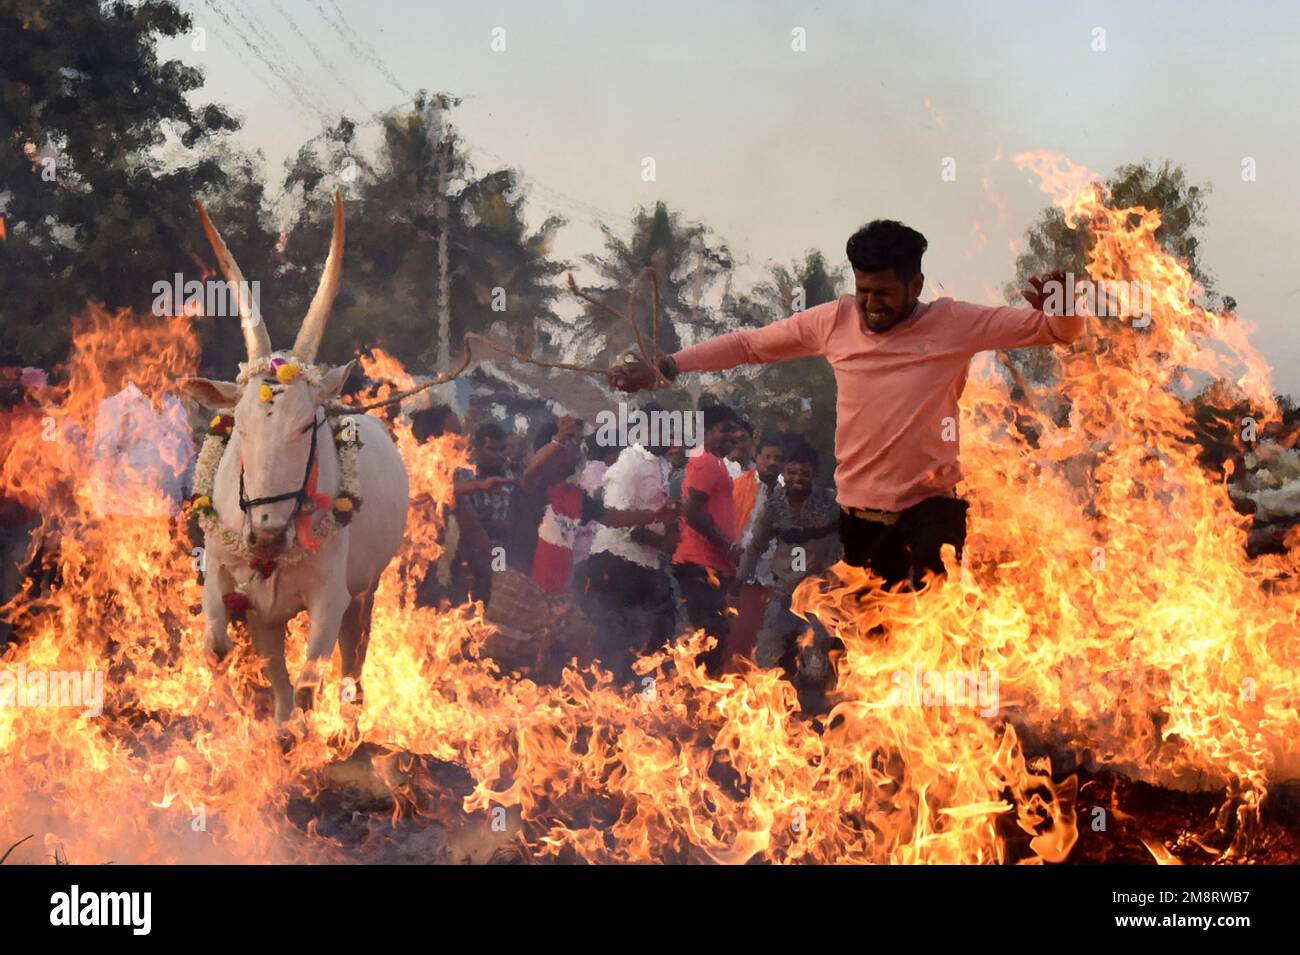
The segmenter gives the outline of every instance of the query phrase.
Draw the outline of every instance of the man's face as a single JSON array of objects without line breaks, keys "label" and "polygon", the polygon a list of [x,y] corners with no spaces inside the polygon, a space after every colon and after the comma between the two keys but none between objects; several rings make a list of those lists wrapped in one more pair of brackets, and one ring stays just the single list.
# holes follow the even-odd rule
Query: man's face
[{"label": "man's face", "polygon": [[505,455],[506,445],[503,440],[489,437],[481,441],[475,448],[475,460],[480,472],[488,476],[504,474],[506,459]]},{"label": "man's face", "polygon": [[511,433],[506,440],[504,447],[504,456],[507,463],[521,469],[528,456],[530,446],[526,433],[517,431]]},{"label": "man's face", "polygon": [[732,448],[733,423],[729,421],[723,421],[705,430],[703,441],[705,449],[710,453],[724,458]]},{"label": "man's face", "polygon": [[812,468],[805,462],[790,461],[784,465],[784,482],[787,493],[796,496],[806,495],[810,490],[812,485]]},{"label": "man's face", "polygon": [[877,272],[864,272],[854,269],[856,303],[870,331],[877,333],[885,332],[909,315],[918,298],[924,283],[924,276],[920,272],[905,284],[893,269]]},{"label": "man's face", "polygon": [[753,448],[753,438],[745,428],[737,426],[732,431],[732,449],[728,457],[741,464],[747,464],[751,459]]},{"label": "man's face", "polygon": [[668,448],[665,455],[671,466],[675,468],[683,466],[687,457],[687,450],[684,445],[677,444]]},{"label": "man's face", "polygon": [[759,478],[769,485],[775,481],[782,468],[783,456],[779,445],[766,445],[760,449],[756,464]]}]

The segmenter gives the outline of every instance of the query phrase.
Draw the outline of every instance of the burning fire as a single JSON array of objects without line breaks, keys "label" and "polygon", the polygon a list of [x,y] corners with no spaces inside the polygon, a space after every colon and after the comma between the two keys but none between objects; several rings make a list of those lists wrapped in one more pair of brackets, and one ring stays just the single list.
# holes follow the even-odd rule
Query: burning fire
[{"label": "burning fire", "polygon": [[[1038,440],[1007,424],[1008,389],[990,376],[971,382],[963,404],[964,494],[973,502],[966,565],[919,595],[865,590],[866,575],[846,567],[800,588],[795,608],[818,615],[843,641],[833,715],[822,733],[799,716],[793,689],[774,673],[752,670],[711,679],[691,662],[704,640],[698,633],[638,665],[646,678],[633,693],[598,669],[569,669],[558,687],[503,672],[482,653],[491,629],[475,606],[443,612],[415,606],[415,584],[437,557],[453,469],[466,459],[459,438],[419,446],[400,423],[395,434],[413,479],[409,540],[380,585],[361,707],[328,692],[285,741],[252,704],[266,684],[246,639],[218,671],[203,662],[196,560],[182,523],[146,485],[131,517],[106,518],[93,468],[68,445],[94,428],[98,404],[131,381],[156,403],[197,366],[198,348],[184,318],[151,323],[93,310],[78,333],[66,391],[47,412],[18,414],[0,438],[3,487],[42,512],[35,539],[58,556],[53,585],[30,584],[9,608],[21,636],[4,669],[105,672],[102,716],[67,707],[0,707],[0,848],[37,833],[14,857],[84,862],[325,861],[362,857],[400,822],[507,819],[507,838],[534,857],[604,861],[647,860],[906,863],[1055,862],[1067,858],[1078,837],[1076,767],[1104,767],[1168,787],[1226,789],[1219,821],[1225,860],[1249,856],[1270,784],[1297,775],[1300,727],[1294,664],[1300,657],[1300,554],[1245,558],[1246,519],[1234,512],[1225,487],[1197,465],[1186,404],[1177,396],[1195,372],[1228,378],[1265,418],[1274,413],[1266,366],[1249,344],[1242,322],[1199,308],[1191,275],[1156,243],[1157,212],[1107,209],[1095,175],[1055,155],[1017,156],[1071,216],[1091,222],[1091,278],[1149,281],[1153,290],[1150,327],[1092,317],[1086,337],[1060,359],[1059,385],[1017,407]],[[343,838],[311,811],[338,781],[343,760],[367,753],[392,817],[368,820],[364,838]],[[474,781],[449,802],[429,779],[428,760],[458,763]],[[953,694],[955,673],[998,693],[990,709]],[[402,368],[382,353],[366,361],[369,374],[409,385]],[[290,672],[302,666],[302,628],[290,630]],[[1052,414],[1068,401],[1066,426]]]}]

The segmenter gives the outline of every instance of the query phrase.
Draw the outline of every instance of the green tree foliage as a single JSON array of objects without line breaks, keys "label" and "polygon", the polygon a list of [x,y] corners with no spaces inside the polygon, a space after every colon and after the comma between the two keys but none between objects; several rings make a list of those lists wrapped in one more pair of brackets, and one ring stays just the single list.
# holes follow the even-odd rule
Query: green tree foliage
[{"label": "green tree foliage", "polygon": [[[301,193],[303,202],[285,237],[285,322],[296,323],[305,312],[329,247],[332,192],[342,190],[348,211],[344,279],[321,354],[324,360],[344,360],[362,349],[380,345],[418,372],[431,370],[441,356],[453,363],[461,356],[461,340],[465,332],[485,333],[502,321],[514,346],[530,352],[538,345],[536,330],[555,324],[552,302],[560,294],[554,279],[565,267],[550,257],[552,241],[563,220],[552,216],[533,232],[524,225],[524,196],[515,172],[502,169],[477,178],[446,115],[457,101],[449,97],[419,95],[412,108],[384,116],[377,155],[369,159],[361,153],[353,124],[345,123],[318,142],[305,145],[291,165],[285,187]],[[446,234],[449,300],[448,355],[439,356],[438,334],[441,270],[439,241]]]},{"label": "green tree foliage", "polygon": [[[1236,307],[1233,298],[1217,291],[1213,275],[1199,258],[1199,229],[1206,225],[1206,201],[1208,186],[1189,183],[1182,168],[1166,160],[1157,165],[1151,162],[1123,165],[1106,181],[1108,208],[1142,208],[1159,210],[1162,224],[1154,236],[1165,250],[1181,261],[1201,287],[1201,305],[1228,314]],[[1233,384],[1223,378],[1203,383],[1195,395],[1186,398],[1192,440],[1201,447],[1199,459],[1204,466],[1223,477],[1225,461],[1240,455],[1239,423],[1243,416],[1260,414]],[[1008,300],[1014,300],[1030,276],[1063,270],[1085,275],[1085,253],[1092,243],[1087,219],[1080,220],[1076,231],[1067,227],[1062,211],[1049,207],[1026,233],[1027,251],[1018,258],[1016,280],[1007,286]],[[1057,351],[1050,347],[1012,350],[1007,357],[1030,383],[1045,384],[1056,378]],[[1286,396],[1277,396],[1281,427],[1290,428],[1295,419],[1294,406]],[[1116,329],[1115,334],[1143,334],[1139,329]]]},{"label": "green tree foliage", "polygon": [[[605,239],[604,253],[585,256],[588,263],[596,269],[601,282],[583,290],[619,313],[625,314],[633,283],[645,268],[654,268],[661,294],[660,350],[668,353],[681,348],[681,331],[689,325],[698,336],[718,330],[717,320],[705,305],[705,299],[720,280],[727,278],[734,264],[730,251],[705,225],[688,222],[660,201],[653,209],[640,208],[633,214],[629,236],[625,240],[607,226],[602,227]],[[630,327],[601,311],[588,307],[576,325],[582,338],[599,343],[595,362],[611,363],[636,344]],[[637,299],[634,318],[648,342],[652,332],[653,314],[649,282],[645,282]]]},{"label": "green tree foliage", "polygon": [[[202,73],[176,60],[159,61],[157,38],[182,36],[191,29],[190,18],[168,0],[106,3],[0,0],[0,216],[4,216],[7,239],[0,243],[0,348],[8,359],[46,365],[62,359],[68,345],[72,319],[90,301],[147,312],[154,300],[154,284],[180,272],[195,280],[202,276],[193,256],[206,251],[192,201],[197,195],[220,193],[228,177],[222,166],[238,162],[234,154],[213,148],[238,123],[217,105],[193,105],[187,95],[201,87]],[[261,188],[236,170],[237,185],[248,202]]]},{"label": "green tree foliage", "polygon": [[[1210,187],[1189,183],[1182,168],[1166,160],[1156,164],[1150,161],[1120,166],[1106,182],[1106,205],[1113,209],[1141,207],[1160,211],[1162,222],[1154,236],[1165,250],[1183,262],[1205,291],[1206,305],[1217,310],[1232,308],[1232,299],[1216,295],[1212,276],[1198,259],[1199,241],[1196,230],[1205,225],[1205,205]],[[1005,289],[1009,302],[1018,299],[1020,290],[1028,287],[1028,277],[1059,271],[1073,272],[1077,276],[1086,276],[1086,255],[1092,240],[1087,218],[1076,220],[1076,229],[1068,227],[1064,213],[1057,207],[1044,208],[1037,221],[1025,232],[1026,249],[1016,260],[1016,277]],[[1010,360],[1030,382],[1045,383],[1055,378],[1056,358],[1052,346],[1009,351]]]}]

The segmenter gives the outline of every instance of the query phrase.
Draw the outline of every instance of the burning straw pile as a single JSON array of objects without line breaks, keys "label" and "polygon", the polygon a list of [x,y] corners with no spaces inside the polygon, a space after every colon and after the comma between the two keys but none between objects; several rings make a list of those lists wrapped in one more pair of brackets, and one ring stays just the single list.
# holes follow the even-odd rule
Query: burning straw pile
[{"label": "burning straw pile", "polygon": [[[405,550],[381,582],[361,708],[327,693],[287,742],[250,702],[264,682],[245,639],[219,672],[203,663],[195,563],[182,525],[160,506],[109,519],[90,471],[58,442],[42,441],[39,417],[0,439],[18,447],[0,480],[42,506],[41,539],[60,534],[56,586],[24,595],[13,610],[21,639],[4,666],[106,672],[104,713],[0,707],[0,844],[37,833],[10,861],[59,855],[75,862],[292,861],[394,858],[428,861],[477,857],[466,831],[526,859],[922,863],[1061,862],[1122,836],[1158,861],[1248,861],[1295,853],[1296,841],[1275,823],[1282,784],[1300,774],[1296,668],[1300,655],[1300,549],[1246,558],[1247,519],[1233,510],[1226,486],[1197,466],[1180,388],[1195,370],[1230,379],[1264,419],[1274,413],[1265,368],[1236,322],[1195,306],[1193,280],[1152,238],[1159,216],[1144,210],[1107,210],[1090,174],[1052,156],[1021,157],[1069,213],[1090,218],[1092,278],[1150,281],[1154,294],[1149,328],[1101,318],[1062,360],[1059,397],[1069,403],[1068,424],[1031,410],[1035,441],[1006,423],[1007,389],[992,380],[972,382],[963,405],[964,492],[973,502],[967,565],[923,594],[881,594],[853,571],[803,585],[795,608],[819,615],[844,641],[834,713],[822,731],[799,716],[792,687],[764,670],[710,678],[693,665],[699,634],[638,665],[646,679],[629,690],[597,669],[567,670],[556,686],[501,672],[481,654],[491,629],[475,606],[443,614],[415,606],[415,581],[437,554],[436,534],[460,452],[448,444],[417,445],[401,425],[396,433],[420,497]],[[69,394],[56,415],[89,429],[97,402],[129,379],[155,397],[195,366],[195,344],[180,324],[164,349],[128,316],[93,315],[79,335]],[[1135,806],[1161,791],[1170,810],[1145,828]],[[291,668],[303,658],[302,629],[290,629]]]}]

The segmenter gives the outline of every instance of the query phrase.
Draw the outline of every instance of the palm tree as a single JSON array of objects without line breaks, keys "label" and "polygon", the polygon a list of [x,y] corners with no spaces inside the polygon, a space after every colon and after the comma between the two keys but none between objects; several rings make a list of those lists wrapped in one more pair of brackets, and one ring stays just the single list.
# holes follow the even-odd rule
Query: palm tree
[{"label": "palm tree", "polygon": [[[657,202],[652,210],[642,207],[633,212],[629,237],[625,240],[604,225],[605,252],[584,257],[599,275],[603,283],[583,290],[620,314],[625,314],[633,284],[646,267],[654,270],[662,298],[659,334],[659,349],[666,354],[681,348],[681,329],[689,326],[702,333],[715,329],[718,321],[703,304],[704,297],[734,266],[729,250],[705,225],[685,221],[679,213],[670,211],[664,202]],[[599,343],[592,360],[598,363],[611,363],[636,344],[633,331],[604,312],[588,307],[578,324],[581,335]],[[647,286],[636,300],[633,318],[648,342],[653,330],[653,313],[650,290]]]},{"label": "palm tree", "polygon": [[421,93],[411,108],[383,117],[379,153],[369,162],[356,148],[351,127],[342,128],[326,142],[324,158],[312,146],[301,152],[287,184],[302,187],[306,202],[288,238],[289,273],[299,277],[303,309],[311,287],[303,280],[318,271],[328,239],[327,199],[338,186],[350,197],[344,279],[322,355],[337,361],[366,346],[381,345],[414,370],[426,371],[456,363],[465,332],[486,332],[495,322],[506,322],[516,343],[531,351],[537,328],[556,322],[551,303],[559,293],[553,278],[566,267],[550,258],[553,236],[563,221],[553,216],[531,233],[524,224],[524,200],[515,172],[505,169],[477,177],[446,114],[459,102],[445,93],[429,97]]}]

